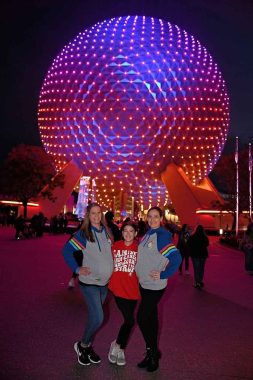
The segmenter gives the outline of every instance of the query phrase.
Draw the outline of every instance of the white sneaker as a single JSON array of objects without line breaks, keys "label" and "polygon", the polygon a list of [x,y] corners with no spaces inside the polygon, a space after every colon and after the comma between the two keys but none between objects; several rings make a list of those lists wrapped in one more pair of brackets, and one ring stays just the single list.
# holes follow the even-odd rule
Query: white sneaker
[{"label": "white sneaker", "polygon": [[75,286],[75,282],[74,278],[71,278],[68,284],[68,288],[74,288]]},{"label": "white sneaker", "polygon": [[186,275],[190,275],[190,273],[187,269],[185,272]]},{"label": "white sneaker", "polygon": [[116,345],[116,341],[113,341],[111,344],[110,349],[108,355],[108,359],[111,363],[115,364],[117,361],[117,356],[120,349],[118,345]]},{"label": "white sneaker", "polygon": [[123,349],[119,349],[117,356],[117,364],[118,366],[122,366],[126,365],[126,363],[125,354]]}]

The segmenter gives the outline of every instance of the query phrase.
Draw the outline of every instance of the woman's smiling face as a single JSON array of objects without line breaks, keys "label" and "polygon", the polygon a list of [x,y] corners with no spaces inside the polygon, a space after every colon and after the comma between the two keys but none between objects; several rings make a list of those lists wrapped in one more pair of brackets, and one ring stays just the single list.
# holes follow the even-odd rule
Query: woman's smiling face
[{"label": "woman's smiling face", "polygon": [[89,215],[90,222],[92,226],[97,227],[101,226],[100,225],[102,215],[101,210],[99,206],[95,206],[91,208]]},{"label": "woman's smiling face", "polygon": [[148,212],[147,219],[149,226],[153,229],[159,228],[161,225],[162,217],[160,215],[159,211],[155,209],[153,209]]},{"label": "woman's smiling face", "polygon": [[136,235],[136,232],[134,228],[130,225],[126,225],[123,229],[122,231],[122,235],[126,245],[130,245],[133,241]]}]

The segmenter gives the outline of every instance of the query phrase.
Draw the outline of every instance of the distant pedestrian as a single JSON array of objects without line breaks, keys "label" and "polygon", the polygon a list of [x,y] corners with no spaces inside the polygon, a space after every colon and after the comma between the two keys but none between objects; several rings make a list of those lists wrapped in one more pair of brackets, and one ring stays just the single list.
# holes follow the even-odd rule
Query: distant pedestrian
[{"label": "distant pedestrian", "polygon": [[19,215],[16,219],[14,223],[15,231],[16,229],[15,238],[17,240],[19,240],[22,235],[24,231],[25,224],[25,220],[23,216],[24,215]]},{"label": "distant pedestrian", "polygon": [[[74,348],[77,354],[78,363],[82,365],[87,366],[93,363],[99,363],[101,360],[98,354],[96,354],[92,346],[92,342],[95,334],[101,325],[104,319],[103,306],[107,293],[107,285],[113,270],[113,263],[111,249],[111,241],[104,224],[101,208],[98,203],[90,203],[87,208],[83,223],[79,231],[74,234],[65,245],[63,249],[63,255],[66,262],[71,270],[79,275],[79,281],[80,289],[85,301],[88,311],[88,318],[82,339],[74,344]],[[74,256],[74,251],[83,251],[82,267],[78,264]]]},{"label": "distant pedestrian", "polygon": [[62,233],[64,232],[64,217],[63,213],[60,213],[58,217],[58,222],[59,232]]},{"label": "distant pedestrian", "polygon": [[185,265],[185,274],[188,275],[190,274],[189,269],[189,248],[188,243],[187,245],[190,236],[190,232],[187,224],[183,224],[181,231],[179,232],[178,239],[177,248],[179,249],[182,259],[182,261],[179,267],[179,273],[182,274],[183,270],[183,261]]},{"label": "distant pedestrian", "polygon": [[204,287],[204,283],[203,281],[204,277],[204,273],[206,260],[208,256],[208,251],[207,247],[209,246],[209,240],[206,234],[202,225],[198,225],[194,233],[190,236],[188,241],[189,253],[192,260],[194,272],[194,287],[200,289]]},{"label": "distant pedestrian", "polygon": [[251,221],[248,226],[241,243],[241,248],[245,255],[245,269],[247,273],[252,275],[253,273],[253,224]]},{"label": "distant pedestrian", "polygon": [[68,222],[68,218],[66,214],[64,214],[64,218],[63,223],[64,233],[67,233]]},{"label": "distant pedestrian", "polygon": [[42,237],[43,235],[45,223],[45,218],[43,213],[41,212],[39,212],[38,217],[37,235],[38,237]]},{"label": "distant pedestrian", "polygon": [[138,223],[138,227],[137,238],[136,236],[138,243],[142,240],[142,239],[145,234],[146,234],[148,227],[146,222],[141,218]]},{"label": "distant pedestrian", "polygon": [[52,233],[55,234],[59,233],[58,232],[58,227],[59,227],[58,223],[58,219],[57,215],[54,215],[51,219],[50,225]]},{"label": "distant pedestrian", "polygon": [[114,242],[118,241],[122,239],[122,235],[120,230],[116,224],[114,222],[114,213],[111,211],[107,211],[105,214],[105,218],[107,225],[108,228],[114,240]]},{"label": "distant pedestrian", "polygon": [[148,210],[147,218],[149,229],[139,244],[136,271],[140,285],[141,300],[137,315],[137,321],[146,344],[146,355],[144,359],[138,363],[138,368],[146,368],[148,372],[152,372],[158,369],[161,355],[158,349],[158,305],[166,289],[168,278],[174,274],[178,269],[181,262],[181,257],[176,247],[172,242],[172,234],[160,225],[163,219],[163,211],[158,207],[153,207]]},{"label": "distant pedestrian", "polygon": [[120,328],[116,339],[111,344],[108,356],[109,361],[118,365],[121,366],[126,364],[125,353],[125,349],[127,345],[130,334],[134,325],[134,313],[137,303],[137,301],[140,297],[138,279],[135,272],[135,267],[137,259],[138,247],[137,241],[135,239],[137,232],[137,226],[132,222],[130,221],[122,225],[122,232],[123,240],[118,241],[113,244],[112,251],[114,263],[114,270],[111,278],[109,282],[109,288],[114,295],[115,302],[123,317],[124,321]]}]

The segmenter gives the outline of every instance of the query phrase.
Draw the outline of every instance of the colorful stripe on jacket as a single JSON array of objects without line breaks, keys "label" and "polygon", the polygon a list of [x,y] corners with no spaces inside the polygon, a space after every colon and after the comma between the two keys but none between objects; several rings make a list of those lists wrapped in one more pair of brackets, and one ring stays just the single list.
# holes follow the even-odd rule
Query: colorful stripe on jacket
[{"label": "colorful stripe on jacket", "polygon": [[76,250],[81,250],[85,249],[85,246],[79,241],[74,237],[72,237],[69,241],[69,242],[73,247]]},{"label": "colorful stripe on jacket", "polygon": [[177,251],[177,250],[176,246],[172,243],[171,243],[167,245],[160,250],[160,253],[164,256],[169,256],[172,252]]}]

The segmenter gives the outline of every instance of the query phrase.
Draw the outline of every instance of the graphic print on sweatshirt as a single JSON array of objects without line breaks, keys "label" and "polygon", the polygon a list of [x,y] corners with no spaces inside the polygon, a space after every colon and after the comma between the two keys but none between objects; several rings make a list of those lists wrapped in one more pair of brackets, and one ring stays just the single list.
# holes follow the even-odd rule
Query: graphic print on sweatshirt
[{"label": "graphic print on sweatshirt", "polygon": [[124,249],[115,249],[113,250],[114,262],[114,272],[125,272],[129,273],[130,277],[132,275],[135,269],[136,260],[137,258],[137,252],[132,250]]}]

